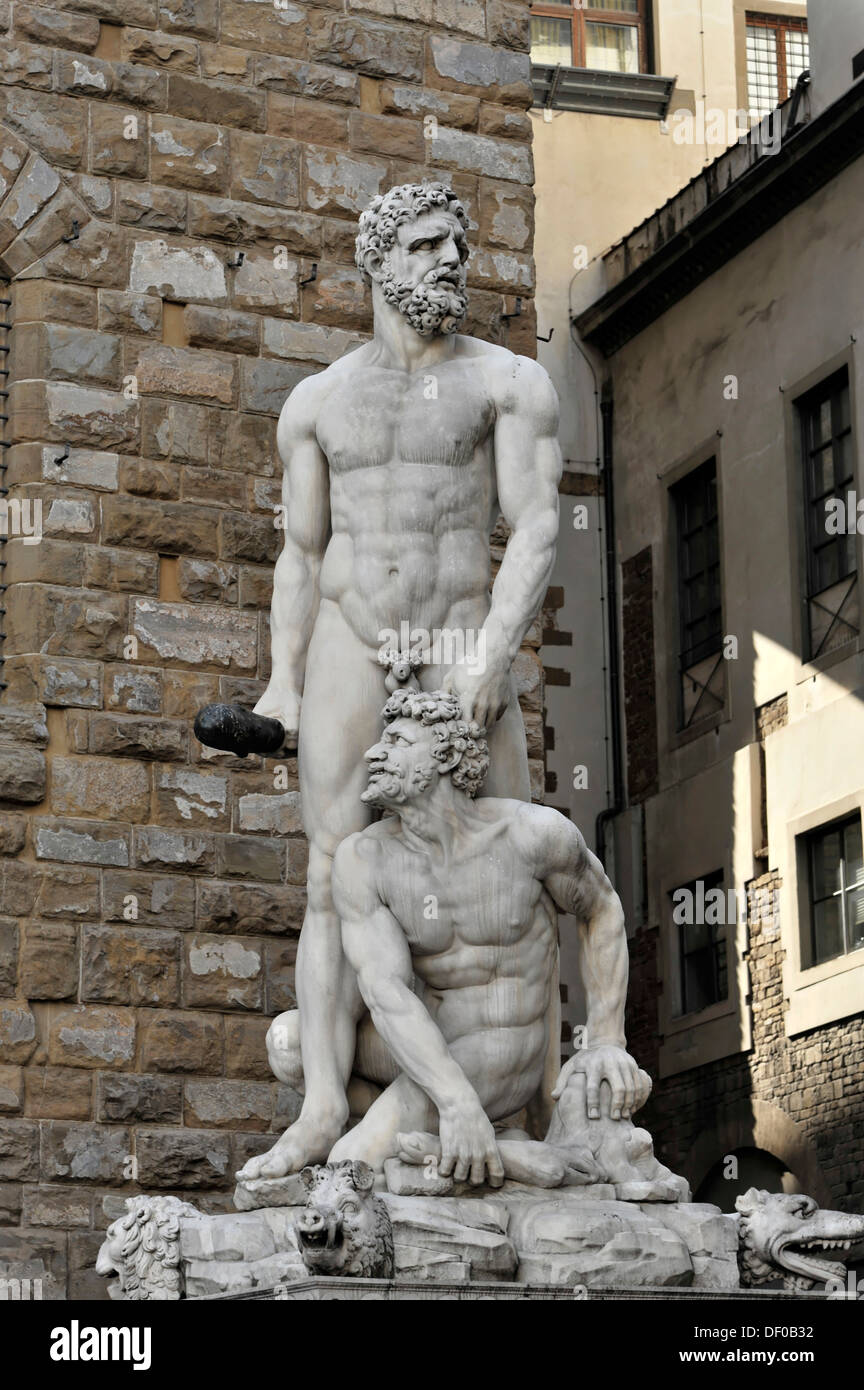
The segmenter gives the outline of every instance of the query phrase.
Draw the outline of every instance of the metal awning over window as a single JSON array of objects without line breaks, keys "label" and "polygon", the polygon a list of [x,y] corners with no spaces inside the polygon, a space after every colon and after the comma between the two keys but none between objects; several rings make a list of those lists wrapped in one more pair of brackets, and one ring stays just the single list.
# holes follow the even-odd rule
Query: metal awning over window
[{"label": "metal awning over window", "polygon": [[532,81],[534,92],[534,105],[545,108],[660,120],[666,117],[676,79],[651,74],[623,73],[547,65],[532,64]]}]

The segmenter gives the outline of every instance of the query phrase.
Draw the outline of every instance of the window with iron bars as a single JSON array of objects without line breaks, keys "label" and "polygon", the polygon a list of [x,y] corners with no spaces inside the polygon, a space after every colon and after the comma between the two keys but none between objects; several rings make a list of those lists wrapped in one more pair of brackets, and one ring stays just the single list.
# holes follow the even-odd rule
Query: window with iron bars
[{"label": "window with iron bars", "polygon": [[809,930],[809,962],[811,966],[864,948],[864,857],[862,853],[862,830],[860,813],[820,828],[806,835],[807,863],[810,913]]},{"label": "window with iron bars", "polygon": [[688,474],[671,489],[677,552],[677,587],[679,634],[679,725],[683,730],[703,718],[721,711],[725,704],[720,552],[716,461],[713,457]]},{"label": "window with iron bars", "polygon": [[836,509],[845,515],[848,493],[853,489],[855,472],[848,368],[844,368],[795,402],[799,417],[805,505],[806,585],[805,658],[815,659],[856,638],[860,629],[857,575],[857,538],[854,524],[849,534],[845,528],[828,522]]},{"label": "window with iron bars", "polygon": [[748,102],[750,111],[764,116],[789,97],[800,74],[809,68],[809,42],[806,18],[746,13],[746,31]]},{"label": "window with iron bars", "polygon": [[[714,917],[718,920],[697,920],[678,923],[679,979],[679,1016],[698,1012],[728,998],[727,927],[726,912],[709,908],[696,915],[705,918]],[[718,870],[684,886],[691,903],[703,903],[713,889],[723,889],[724,875],[722,870]]]},{"label": "window with iron bars", "polygon": [[639,73],[649,71],[649,0],[565,0],[565,3],[536,3],[531,8],[531,58],[533,63],[623,73]]}]

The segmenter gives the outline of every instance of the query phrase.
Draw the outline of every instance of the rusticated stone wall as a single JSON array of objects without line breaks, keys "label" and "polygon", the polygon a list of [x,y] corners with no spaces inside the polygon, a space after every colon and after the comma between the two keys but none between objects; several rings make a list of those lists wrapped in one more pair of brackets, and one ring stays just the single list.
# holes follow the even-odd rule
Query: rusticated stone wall
[{"label": "rusticated stone wall", "polygon": [[[653,1133],[657,1153],[674,1171],[684,1173],[694,1184],[705,1178],[708,1168],[740,1148],[761,1147],[756,1125],[757,1107],[768,1105],[791,1123],[774,1127],[778,1146],[769,1150],[788,1164],[801,1184],[824,1204],[859,1212],[864,1204],[860,1138],[864,1119],[864,1017],[858,1015],[790,1038],[785,1034],[778,875],[770,871],[747,885],[748,960],[753,1033],[751,1050],[660,1080],[639,1120]],[[657,928],[643,927],[631,941],[631,977],[627,1014],[627,1033],[632,1053],[655,1079],[659,1074],[659,1041],[657,1031]]]},{"label": "rusticated stone wall", "polygon": [[[296,1114],[298,1096],[269,1077],[263,1044],[269,1016],[293,1004],[293,966],[304,901],[305,853],[294,770],[205,752],[190,733],[194,711],[213,699],[254,702],[268,675],[267,623],[279,482],[273,444],[276,416],[290,388],[370,333],[370,299],[352,262],[356,214],[374,194],[397,182],[440,177],[453,182],[471,216],[471,331],[534,354],[528,4],[522,0],[325,0],[313,5],[252,0],[61,0],[51,7],[0,0],[0,273],[9,278],[3,457],[9,506],[0,722],[0,1156],[0,1275],[42,1278],[45,1295],[102,1296],[104,1283],[89,1273],[106,1219],[102,1200],[143,1189],[186,1193],[207,1210],[228,1205],[233,1171]],[[519,661],[536,787],[543,792],[539,623]]]}]

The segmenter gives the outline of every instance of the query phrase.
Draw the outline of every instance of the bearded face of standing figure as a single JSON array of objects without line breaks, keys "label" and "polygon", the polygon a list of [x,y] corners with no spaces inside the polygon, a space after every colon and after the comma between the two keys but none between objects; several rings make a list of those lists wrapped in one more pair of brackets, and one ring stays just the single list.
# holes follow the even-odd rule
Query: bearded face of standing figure
[{"label": "bearded face of standing figure", "polygon": [[437,333],[456,333],[467,313],[465,264],[468,258],[467,219],[463,206],[451,191],[441,184],[399,186],[376,198],[361,217],[355,260],[367,283],[378,282],[386,302],[399,310],[418,334],[427,338]]}]

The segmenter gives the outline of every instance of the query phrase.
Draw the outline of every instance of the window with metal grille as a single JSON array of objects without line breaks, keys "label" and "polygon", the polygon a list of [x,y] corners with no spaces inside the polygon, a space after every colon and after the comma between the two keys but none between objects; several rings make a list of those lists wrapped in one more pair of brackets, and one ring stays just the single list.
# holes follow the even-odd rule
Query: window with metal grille
[{"label": "window with metal grille", "polygon": [[859,630],[859,604],[857,578],[857,546],[854,520],[848,534],[845,519],[848,492],[853,488],[855,472],[848,368],[844,368],[795,402],[799,415],[805,503],[806,569],[806,655],[812,660],[855,638]]},{"label": "window with metal grille", "polygon": [[766,15],[748,12],[746,16],[746,41],[749,109],[760,116],[767,114],[790,95],[800,74],[809,68],[809,42],[806,18]]},{"label": "window with metal grille", "polygon": [[856,813],[848,818],[816,830],[806,836],[810,913],[810,966],[864,948],[864,857],[862,853],[862,831],[860,814]]},{"label": "window with metal grille", "polygon": [[723,637],[716,460],[712,458],[689,474],[671,489],[677,544],[677,575],[679,630],[680,723],[684,729],[697,720],[721,710],[725,703],[725,673],[723,667]]},{"label": "window with metal grille", "polygon": [[[728,998],[727,933],[727,895],[723,892],[724,876],[721,869],[683,886],[683,892],[688,896],[683,900],[691,906],[686,921],[677,920],[680,984],[679,1015],[697,1012]],[[720,889],[722,904],[714,899],[707,903],[708,895]],[[671,896],[680,903],[680,888]],[[676,917],[682,915],[676,908]]]},{"label": "window with metal grille", "polygon": [[649,50],[647,29],[648,23],[648,0],[566,0],[566,3],[538,3],[531,7],[531,59],[533,64],[554,65],[623,73],[638,73],[648,71]]}]

